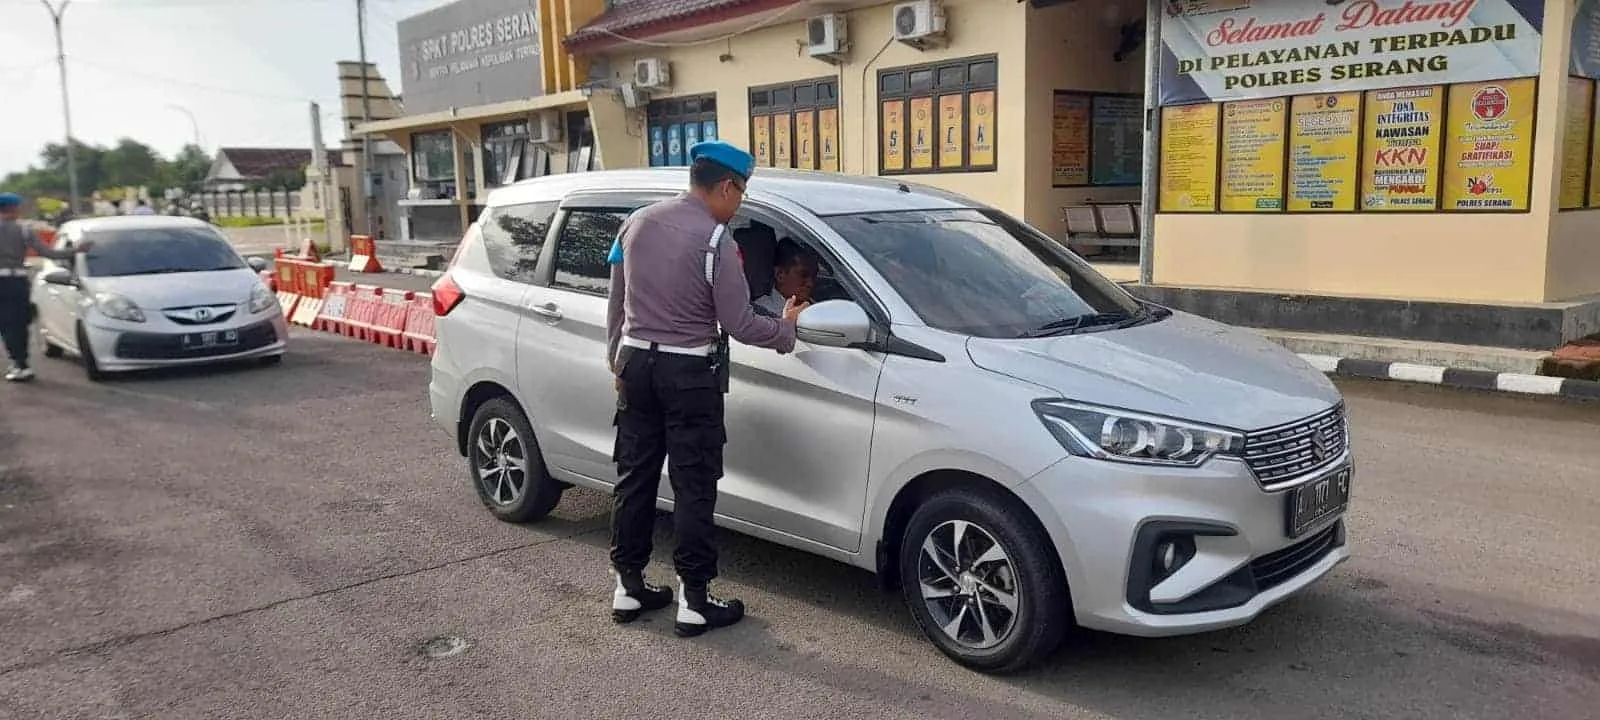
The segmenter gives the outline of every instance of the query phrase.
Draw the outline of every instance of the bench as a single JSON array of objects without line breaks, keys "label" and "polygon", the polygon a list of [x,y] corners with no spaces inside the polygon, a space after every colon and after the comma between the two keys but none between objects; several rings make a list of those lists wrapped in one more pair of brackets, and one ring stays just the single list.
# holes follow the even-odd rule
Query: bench
[{"label": "bench", "polygon": [[1082,203],[1062,207],[1061,211],[1066,228],[1066,238],[1069,244],[1118,247],[1138,247],[1140,235],[1139,220],[1142,207],[1140,203],[1100,203],[1086,201]]}]

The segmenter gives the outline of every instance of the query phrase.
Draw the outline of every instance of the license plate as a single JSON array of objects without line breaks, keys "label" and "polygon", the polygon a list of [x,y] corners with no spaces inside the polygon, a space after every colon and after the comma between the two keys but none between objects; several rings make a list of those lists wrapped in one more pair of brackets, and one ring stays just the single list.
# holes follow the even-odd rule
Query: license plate
[{"label": "license plate", "polygon": [[185,350],[196,350],[237,345],[239,341],[238,330],[226,330],[187,334],[183,336],[182,341]]},{"label": "license plate", "polygon": [[1348,466],[1293,489],[1288,496],[1288,536],[1292,538],[1300,536],[1308,529],[1344,511],[1348,505],[1350,493],[1350,483],[1353,468]]}]

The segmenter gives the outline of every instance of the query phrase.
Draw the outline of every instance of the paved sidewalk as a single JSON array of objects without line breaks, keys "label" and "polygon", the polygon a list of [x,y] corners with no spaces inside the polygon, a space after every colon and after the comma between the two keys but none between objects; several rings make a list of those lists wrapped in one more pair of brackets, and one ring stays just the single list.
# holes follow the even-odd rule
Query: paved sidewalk
[{"label": "paved sidewalk", "polygon": [[394,272],[372,273],[358,273],[348,271],[345,265],[336,265],[335,281],[340,281],[422,292],[427,292],[438,278],[434,276]]}]

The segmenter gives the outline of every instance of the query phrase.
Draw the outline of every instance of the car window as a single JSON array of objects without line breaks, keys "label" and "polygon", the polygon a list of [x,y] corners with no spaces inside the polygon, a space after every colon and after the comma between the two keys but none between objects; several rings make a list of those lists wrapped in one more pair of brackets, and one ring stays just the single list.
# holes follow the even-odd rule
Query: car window
[{"label": "car window", "polygon": [[519,204],[489,209],[479,223],[483,244],[492,272],[503,279],[526,283],[534,282],[535,271],[554,215],[560,203],[552,201]]},{"label": "car window", "polygon": [[84,260],[87,276],[104,277],[228,270],[249,267],[221,235],[208,229],[179,227],[175,228],[131,228],[86,232],[83,238],[95,244]]},{"label": "car window", "polygon": [[555,273],[552,286],[576,291],[604,296],[609,292],[610,266],[607,261],[612,245],[629,210],[617,210],[575,209],[568,212],[560,232],[555,250]]},{"label": "car window", "polygon": [[929,326],[962,334],[995,338],[1027,336],[1055,328],[1071,332],[1069,325],[1102,314],[1137,317],[1143,309],[1135,298],[1054,244],[1050,239],[996,210],[951,210],[868,213],[826,217],[822,219],[855,248]]}]

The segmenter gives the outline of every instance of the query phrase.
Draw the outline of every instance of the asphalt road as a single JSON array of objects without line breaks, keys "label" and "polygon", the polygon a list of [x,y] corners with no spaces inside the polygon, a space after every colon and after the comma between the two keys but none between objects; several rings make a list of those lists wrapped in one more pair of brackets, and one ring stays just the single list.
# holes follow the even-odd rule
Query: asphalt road
[{"label": "asphalt road", "polygon": [[[1594,550],[1600,507],[1600,406],[1392,384],[1346,384],[1361,463],[1352,522],[1354,558],[1313,589],[1245,628],[1167,641],[1088,635],[1035,673],[1003,679],[972,674],[946,661],[919,637],[896,599],[877,594],[870,575],[806,555],[725,532],[725,590],[752,604],[745,624],[689,641],[671,635],[669,613],[628,628],[612,625],[607,610],[605,496],[573,490],[549,522],[524,528],[495,522],[476,504],[460,459],[426,418],[426,358],[317,334],[302,334],[282,367],[174,373],[89,385],[70,361],[40,360],[38,384],[0,387],[0,719],[199,718],[1259,718],[1594,718],[1600,705],[1600,574]],[[658,559],[672,547],[662,519]],[[464,649],[429,640],[462,637]],[[423,648],[458,650],[429,658]]]}]

